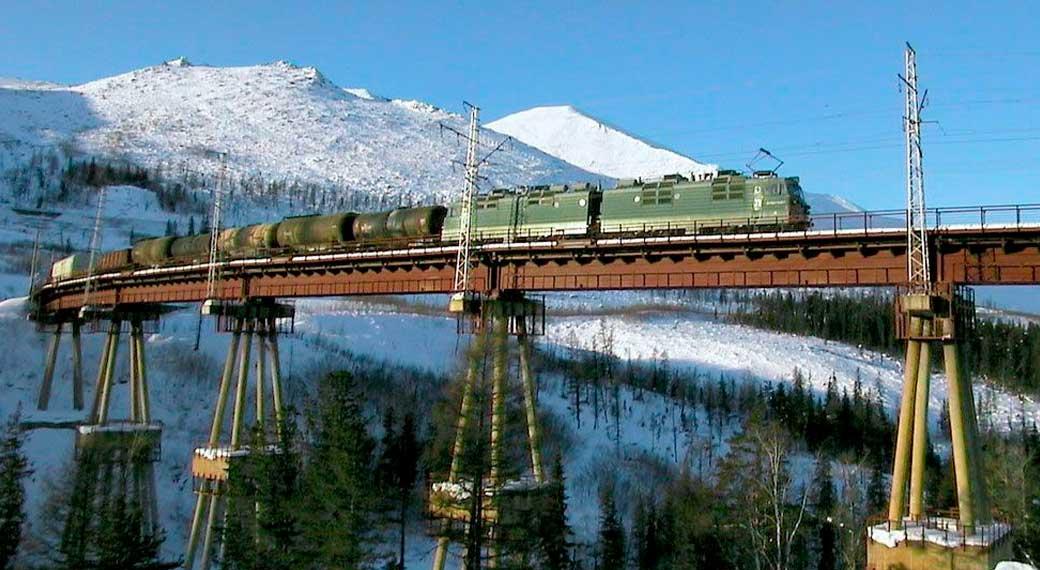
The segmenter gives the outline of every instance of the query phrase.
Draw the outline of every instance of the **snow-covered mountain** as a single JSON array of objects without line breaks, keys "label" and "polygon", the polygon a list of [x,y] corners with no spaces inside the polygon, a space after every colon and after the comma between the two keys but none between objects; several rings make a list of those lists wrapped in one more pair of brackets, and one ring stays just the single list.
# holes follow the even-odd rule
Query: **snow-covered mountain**
[{"label": "snow-covered mountain", "polygon": [[[484,125],[489,129],[508,135],[539,150],[591,172],[615,178],[652,177],[678,173],[686,175],[716,172],[718,165],[703,163],[671,150],[659,147],[600,120],[587,115],[571,105],[537,107],[509,115]],[[806,196],[814,214],[825,214],[859,212],[862,208],[840,197],[827,194],[807,192]]]},{"label": "snow-covered mountain", "polygon": [[522,142],[589,171],[616,178],[646,177],[677,173],[707,173],[717,171],[717,165],[702,163],[670,150],[652,145],[646,141],[588,115],[569,105],[537,107],[512,114],[487,124],[487,128],[510,136]]},{"label": "snow-covered mountain", "polygon": [[[215,173],[221,166],[215,152],[228,152],[227,167],[233,175],[262,174],[272,179],[330,184],[378,193],[406,194],[415,199],[443,199],[459,186],[461,175],[451,162],[465,153],[455,136],[441,130],[440,123],[462,128],[464,118],[419,101],[381,98],[362,88],[340,88],[312,67],[298,67],[286,62],[244,67],[218,67],[193,65],[183,58],[76,86],[0,78],[0,168],[14,164],[39,148],[56,147],[93,156],[123,159],[142,165]],[[514,144],[483,172],[491,185],[602,179],[523,144]],[[503,138],[500,134],[485,130],[482,134],[493,144]]]}]

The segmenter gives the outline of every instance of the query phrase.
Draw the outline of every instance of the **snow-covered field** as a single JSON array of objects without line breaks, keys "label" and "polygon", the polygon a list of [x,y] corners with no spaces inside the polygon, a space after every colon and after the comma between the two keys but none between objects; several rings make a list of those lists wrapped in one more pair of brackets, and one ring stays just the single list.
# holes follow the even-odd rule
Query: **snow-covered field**
[{"label": "snow-covered field", "polygon": [[[868,393],[878,392],[887,409],[892,413],[898,405],[902,384],[902,363],[879,353],[817,338],[776,333],[710,319],[706,316],[666,314],[662,316],[636,319],[614,316],[597,320],[580,317],[551,320],[548,326],[548,338],[564,345],[592,337],[603,327],[612,330],[618,354],[622,359],[650,360],[666,353],[670,365],[716,376],[720,373],[737,380],[768,381],[791,381],[796,367],[804,375],[807,384],[822,394],[832,375],[839,390],[852,391],[857,375]],[[1017,425],[1024,415],[1027,424],[1040,419],[1040,403],[1031,397],[1014,395],[986,386],[976,386],[976,402],[984,416],[979,422],[991,422],[996,429],[1006,429],[1009,421]],[[947,384],[945,376],[937,373],[933,378],[930,394],[931,419],[935,422],[946,398]]]}]

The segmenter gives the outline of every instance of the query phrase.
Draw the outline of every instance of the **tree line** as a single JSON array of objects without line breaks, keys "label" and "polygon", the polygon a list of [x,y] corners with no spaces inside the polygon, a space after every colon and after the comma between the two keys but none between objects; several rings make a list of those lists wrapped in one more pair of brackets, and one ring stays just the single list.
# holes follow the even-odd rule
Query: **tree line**
[{"label": "tree line", "polygon": [[[830,295],[820,292],[798,292],[782,291],[742,296],[742,302],[730,316],[734,321],[762,328],[802,335],[809,335],[859,346],[898,357],[904,346],[895,336],[895,318],[891,295],[887,293],[868,293],[853,295]],[[964,339],[966,359],[973,371],[1000,386],[1017,393],[1040,394],[1040,327],[1037,323],[1017,320],[984,318],[978,319],[971,335]],[[941,351],[933,351],[936,367],[941,365]]]}]

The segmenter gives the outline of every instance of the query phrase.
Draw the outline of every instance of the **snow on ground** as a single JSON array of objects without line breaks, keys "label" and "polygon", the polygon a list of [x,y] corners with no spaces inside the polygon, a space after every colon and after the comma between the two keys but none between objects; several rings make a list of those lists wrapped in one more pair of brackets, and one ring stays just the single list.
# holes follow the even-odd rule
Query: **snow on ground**
[{"label": "snow on ground", "polygon": [[[128,247],[131,233],[138,237],[163,234],[167,220],[174,220],[183,231],[187,230],[188,216],[163,211],[152,191],[131,186],[111,186],[106,188],[102,212],[101,250],[111,250]],[[9,203],[0,202],[0,244],[28,244],[30,248],[38,229],[43,244],[62,247],[70,243],[73,248],[84,250],[89,248],[97,214],[97,202],[93,201],[89,203],[66,204],[53,211],[60,215],[54,217],[26,214],[15,211]],[[196,224],[201,224],[201,219],[196,219]]]},{"label": "snow on ground", "polygon": [[[886,404],[892,406],[899,383],[898,363],[869,352],[820,340],[768,333],[691,314],[659,315],[551,318],[546,336],[537,342],[584,349],[602,326],[613,327],[617,346],[627,346],[632,358],[649,358],[655,350],[667,352],[670,363],[710,374],[725,372],[739,379],[788,381],[796,364],[819,390],[833,371],[841,387],[850,387],[858,367],[867,390],[878,377]],[[672,431],[677,411],[669,400],[646,392],[640,396],[625,388],[621,393],[623,416],[620,442],[615,442],[610,422],[593,420],[591,406],[584,405],[579,426],[559,378],[549,376],[541,378],[540,405],[566,430],[567,450],[565,457],[571,520],[579,539],[591,541],[598,524],[598,490],[604,474],[611,474],[623,492],[649,490],[681,462],[696,470],[710,449],[716,459],[725,452],[724,440],[732,434],[732,427],[712,430],[701,416],[692,435]],[[309,300],[297,302],[296,332],[280,342],[287,392],[298,392],[312,371],[345,365],[346,350],[375,359],[452,375],[464,348],[457,341],[454,319],[430,310],[435,300],[427,298],[428,305],[408,312],[393,300]],[[154,418],[164,423],[162,458],[156,469],[163,525],[168,533],[166,552],[171,556],[180,556],[194,499],[187,465],[193,449],[205,438],[212,415],[211,402],[230,335],[208,334],[212,323],[206,322],[201,352],[192,352],[197,314],[191,309],[168,316],[158,331],[148,336],[148,360]],[[0,356],[1,418],[21,404],[25,420],[76,421],[83,413],[72,411],[69,392],[71,375],[65,350],[58,365],[50,411],[36,412],[35,403],[47,337],[24,319],[24,300],[0,301],[0,332],[7,340]],[[44,481],[59,476],[72,453],[72,430],[38,429],[30,433],[26,448],[35,470],[30,481],[30,512],[37,514]],[[427,568],[434,545],[419,522],[409,532],[409,568]],[[94,369],[100,354],[102,335],[84,336],[86,401],[91,402]],[[119,384],[113,399],[113,418],[126,417],[126,386]],[[1019,406],[1008,396],[996,392],[997,413],[1014,413]],[[1031,419],[1039,414],[1033,401],[1023,405]],[[946,385],[939,378],[934,394],[937,401]],[[423,393],[438,394],[441,386],[431,384]],[[810,473],[812,469],[800,461],[795,469]],[[119,378],[126,377],[125,363],[120,359]]]},{"label": "snow on ground", "polygon": [[1008,562],[1006,561],[998,563],[994,570],[1037,570],[1034,566],[1027,564],[1019,562]]},{"label": "snow on ground", "polygon": [[[851,394],[858,373],[864,390],[870,393],[879,388],[881,399],[890,412],[898,406],[902,385],[902,366],[900,362],[879,353],[821,339],[776,333],[711,319],[705,316],[691,314],[680,317],[669,315],[646,318],[631,318],[621,315],[592,319],[576,317],[549,320],[547,334],[553,342],[574,348],[588,347],[582,339],[589,339],[604,327],[613,330],[618,357],[648,360],[665,353],[671,366],[694,370],[710,376],[722,373],[737,380],[791,381],[794,369],[798,368],[806,378],[806,383],[822,394],[833,373],[839,391],[846,389]],[[997,428],[1006,428],[1009,422],[1018,423],[1024,414],[1027,422],[1040,421],[1040,404],[1033,397],[1020,397],[983,386],[976,386],[976,398],[979,406]],[[933,421],[937,421],[947,388],[945,375],[935,374],[930,394],[930,408]]]},{"label": "snow on ground", "polygon": [[967,534],[961,532],[958,519],[939,517],[941,518],[930,519],[924,524],[908,519],[901,529],[896,530],[888,523],[881,524],[869,527],[868,532],[871,539],[890,548],[894,548],[901,542],[907,541],[920,542],[929,542],[947,548],[955,548],[965,546],[989,546],[1005,537],[1011,530],[1011,526],[1005,523],[996,522],[977,526],[973,533]]},{"label": "snow on ground", "polygon": [[[228,168],[232,176],[262,173],[270,179],[331,183],[378,194],[406,194],[421,200],[454,194],[462,178],[450,162],[464,151],[453,136],[441,136],[441,122],[464,130],[464,118],[417,101],[389,101],[356,87],[344,91],[311,67],[301,67],[285,62],[243,67],[211,67],[178,60],[71,87],[12,80],[0,81],[0,156],[22,160],[41,146],[67,145],[89,154],[128,160],[139,164],[214,173],[222,167],[212,151],[229,151]],[[495,185],[590,180],[599,178],[518,142],[483,171]],[[503,136],[486,130],[481,134],[494,145]]]}]

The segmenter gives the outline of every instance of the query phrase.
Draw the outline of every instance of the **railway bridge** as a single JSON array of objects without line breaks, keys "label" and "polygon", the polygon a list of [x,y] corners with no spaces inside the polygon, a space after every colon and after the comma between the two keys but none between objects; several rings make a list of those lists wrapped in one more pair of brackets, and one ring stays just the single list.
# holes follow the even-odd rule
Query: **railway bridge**
[{"label": "railway bridge", "polygon": [[[116,462],[142,464],[156,460],[160,427],[150,418],[144,331],[174,304],[200,303],[232,339],[222,373],[209,440],[191,457],[198,499],[191,523],[186,567],[209,567],[222,493],[232,463],[250,451],[243,438],[245,417],[250,414],[274,440],[283,404],[277,339],[294,312],[284,299],[335,296],[452,293],[458,245],[440,242],[386,242],[378,247],[344,248],[315,252],[273,252],[263,257],[126,269],[36,285],[31,294],[32,318],[54,335],[44,364],[39,407],[48,407],[61,336],[71,332],[74,400],[77,409],[84,407],[80,336],[83,329],[107,332],[90,415],[79,430],[78,451],[107,454]],[[908,248],[905,210],[816,215],[810,230],[701,235],[662,231],[603,236],[561,236],[484,240],[477,235],[472,249],[472,288],[487,299],[500,299],[491,315],[499,354],[504,353],[506,334],[518,336],[534,479],[543,482],[526,335],[538,333],[531,317],[545,310],[522,295],[533,292],[704,288],[901,287],[907,285]],[[900,334],[908,340],[906,375],[888,521],[870,530],[875,562],[901,553],[887,543],[917,544],[909,555],[954,556],[949,549],[929,554],[927,535],[943,523],[948,537],[951,529],[985,566],[1000,549],[1004,535],[990,518],[974,441],[976,426],[970,379],[961,376],[957,344],[961,311],[974,308],[956,293],[962,285],[1040,285],[1040,204],[931,209],[927,214],[928,251],[935,295],[903,298]],[[929,519],[922,503],[923,454],[927,424],[928,346],[941,342],[950,378],[950,401],[960,506],[959,519]],[[108,419],[114,369],[123,328],[129,332],[131,408],[125,423]],[[495,358],[495,393],[504,389],[505,366]],[[447,518],[468,516],[455,505],[440,505]],[[144,480],[138,495],[153,504],[155,494]],[[248,388],[254,370],[252,413],[247,411]],[[459,452],[465,422],[460,419],[455,452]],[[139,478],[152,477],[150,468],[132,468]],[[453,490],[455,461],[452,474],[440,489]],[[464,396],[460,418],[466,417],[468,396]]]}]

